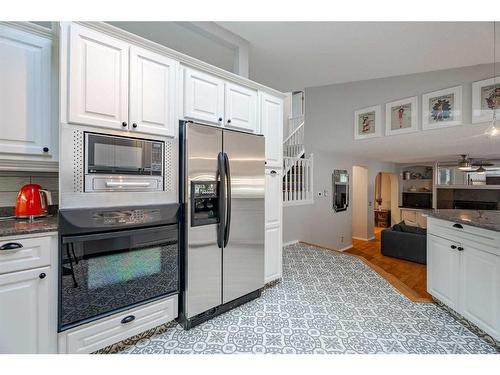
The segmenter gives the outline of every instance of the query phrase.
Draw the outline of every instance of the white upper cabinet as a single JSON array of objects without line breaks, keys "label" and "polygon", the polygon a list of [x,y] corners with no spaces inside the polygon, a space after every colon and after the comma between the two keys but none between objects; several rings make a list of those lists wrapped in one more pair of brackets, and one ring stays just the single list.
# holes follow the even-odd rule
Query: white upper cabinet
[{"label": "white upper cabinet", "polygon": [[192,69],[186,68],[184,71],[184,117],[189,119],[202,121],[218,125],[222,125],[224,113],[224,81],[215,77]]},{"label": "white upper cabinet", "polygon": [[282,159],[283,153],[282,149],[283,119],[283,100],[265,93],[261,93],[261,130],[266,139],[266,158],[267,166],[281,168],[283,163]]},{"label": "white upper cabinet", "polygon": [[257,91],[234,84],[230,83],[226,83],[225,96],[225,127],[254,133],[258,133],[257,98]]},{"label": "white upper cabinet", "polygon": [[51,40],[6,26],[0,25],[0,153],[23,155],[48,159],[57,158],[57,151],[54,132],[52,128],[50,107],[51,85]]},{"label": "white upper cabinet", "polygon": [[129,44],[92,30],[71,23],[70,27],[69,66],[69,95],[68,99],[69,111],[69,122],[118,129],[127,128],[128,116],[128,102]]},{"label": "white upper cabinet", "polygon": [[175,112],[176,86],[176,80],[179,62],[163,56],[140,48],[132,47],[130,50],[130,122],[129,126],[132,131],[169,136],[174,136],[175,132]]}]

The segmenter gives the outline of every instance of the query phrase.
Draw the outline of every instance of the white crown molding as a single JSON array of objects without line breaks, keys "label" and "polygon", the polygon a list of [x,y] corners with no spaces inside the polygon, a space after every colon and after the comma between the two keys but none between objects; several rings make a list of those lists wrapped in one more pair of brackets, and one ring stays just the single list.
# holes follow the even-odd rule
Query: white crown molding
[{"label": "white crown molding", "polygon": [[0,21],[0,25],[3,25],[15,28],[19,30],[28,32],[39,36],[48,38],[52,39],[53,35],[51,29],[29,22],[8,22]]},{"label": "white crown molding", "polygon": [[285,94],[279,91],[250,80],[238,75],[224,70],[197,59],[174,50],[136,35],[111,25],[104,22],[87,22],[79,21],[74,23],[76,23],[88,28],[101,32],[116,38],[142,47],[177,60],[182,64],[217,76],[229,81],[269,93],[280,98],[284,98]]}]

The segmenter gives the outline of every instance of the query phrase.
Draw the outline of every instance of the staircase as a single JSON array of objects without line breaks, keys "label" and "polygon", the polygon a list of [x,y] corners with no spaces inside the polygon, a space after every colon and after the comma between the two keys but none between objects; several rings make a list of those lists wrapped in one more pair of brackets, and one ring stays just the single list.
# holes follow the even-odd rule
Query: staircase
[{"label": "staircase", "polygon": [[283,160],[284,165],[283,184],[283,205],[293,205],[308,204],[313,202],[313,189],[312,185],[313,177],[313,159],[312,155],[308,158],[305,157],[304,139],[304,129],[305,125],[304,116],[300,116],[289,118],[289,136],[283,141],[283,151],[284,155]]},{"label": "staircase", "polygon": [[305,151],[304,148],[304,116],[303,115],[296,117],[289,119],[289,136],[284,140],[283,145],[283,149],[284,157],[290,157],[299,158],[303,156]]}]

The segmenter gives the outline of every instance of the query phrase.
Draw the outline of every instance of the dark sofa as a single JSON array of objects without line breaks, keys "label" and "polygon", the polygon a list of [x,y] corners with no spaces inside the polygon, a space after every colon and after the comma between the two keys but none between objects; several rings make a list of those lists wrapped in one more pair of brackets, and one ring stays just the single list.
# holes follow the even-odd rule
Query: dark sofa
[{"label": "dark sofa", "polygon": [[383,230],[381,233],[381,252],[383,255],[415,262],[423,264],[426,264],[426,229],[406,225],[402,222],[388,229]]}]

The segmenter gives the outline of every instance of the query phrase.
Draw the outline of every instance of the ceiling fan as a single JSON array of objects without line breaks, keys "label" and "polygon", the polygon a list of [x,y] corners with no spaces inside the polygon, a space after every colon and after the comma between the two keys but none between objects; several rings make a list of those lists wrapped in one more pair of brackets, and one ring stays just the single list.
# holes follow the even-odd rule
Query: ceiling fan
[{"label": "ceiling fan", "polygon": [[[482,159],[475,159],[469,158],[467,154],[460,154],[461,159],[458,162],[458,168],[463,171],[481,173],[485,173],[487,170],[485,167],[490,167],[496,165],[488,160]],[[492,170],[496,170],[499,168],[488,168],[488,170]]]}]

